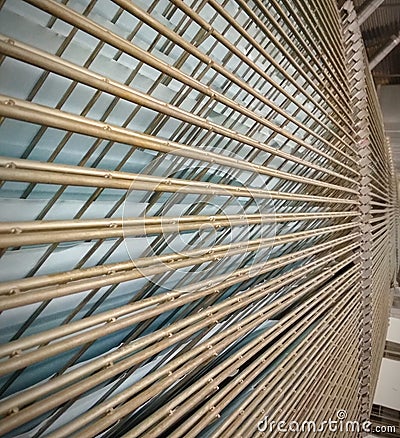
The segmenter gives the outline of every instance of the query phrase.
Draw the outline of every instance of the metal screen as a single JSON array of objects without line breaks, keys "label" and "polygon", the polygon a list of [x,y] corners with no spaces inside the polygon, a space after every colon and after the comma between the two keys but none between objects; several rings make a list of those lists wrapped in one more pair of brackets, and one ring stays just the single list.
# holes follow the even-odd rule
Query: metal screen
[{"label": "metal screen", "polygon": [[[344,412],[349,420],[367,421],[382,355],[397,264],[397,191],[391,155],[352,2],[347,1],[340,10],[334,0],[76,0],[4,0],[0,2],[0,134],[1,138],[0,285],[0,432],[1,436],[50,437],[232,437],[281,436],[279,429],[264,430],[265,416],[276,422],[324,421]],[[356,431],[339,436],[359,436]]]}]

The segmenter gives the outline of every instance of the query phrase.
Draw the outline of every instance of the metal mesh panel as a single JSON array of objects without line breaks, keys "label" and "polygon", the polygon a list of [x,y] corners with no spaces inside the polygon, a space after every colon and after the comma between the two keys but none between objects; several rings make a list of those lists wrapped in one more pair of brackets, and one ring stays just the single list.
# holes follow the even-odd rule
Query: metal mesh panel
[{"label": "metal mesh panel", "polygon": [[327,420],[341,408],[354,420],[367,419],[383,351],[391,294],[397,266],[397,194],[392,161],[372,80],[365,66],[362,42],[351,1],[339,9],[334,1],[300,0],[193,0],[134,0],[8,0],[0,2],[0,130],[1,140],[0,307],[1,311],[0,432],[9,436],[153,436],[250,437],[265,434],[257,425],[267,415],[275,421]]}]

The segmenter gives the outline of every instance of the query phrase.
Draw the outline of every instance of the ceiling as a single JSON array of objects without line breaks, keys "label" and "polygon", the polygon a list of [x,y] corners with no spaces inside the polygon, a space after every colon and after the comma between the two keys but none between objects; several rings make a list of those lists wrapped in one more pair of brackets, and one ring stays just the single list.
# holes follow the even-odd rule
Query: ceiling
[{"label": "ceiling", "polygon": [[[373,58],[390,39],[394,35],[399,34],[400,28],[400,0],[385,0],[379,8],[362,24],[361,28],[365,43],[369,59]],[[400,84],[400,43],[395,49],[384,58],[382,62],[377,65],[373,71],[376,84]],[[358,12],[370,2],[370,0],[354,0],[355,7]]]}]

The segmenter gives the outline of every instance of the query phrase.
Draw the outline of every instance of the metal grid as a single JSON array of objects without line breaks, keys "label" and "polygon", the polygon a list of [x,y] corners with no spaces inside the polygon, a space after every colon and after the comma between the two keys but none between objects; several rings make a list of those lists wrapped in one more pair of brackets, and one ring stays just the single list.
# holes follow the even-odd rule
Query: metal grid
[{"label": "metal grid", "polygon": [[7,0],[0,3],[0,83],[1,147],[0,168],[2,205],[0,231],[1,380],[0,431],[13,437],[28,431],[31,436],[214,436],[261,436],[257,424],[266,414],[275,420],[329,419],[337,409],[345,409],[356,419],[362,418],[376,380],[396,267],[397,199],[392,162],[372,81],[363,68],[363,54],[354,10],[348,1],[340,13],[334,1],[260,0],[131,1],[123,0]]}]

